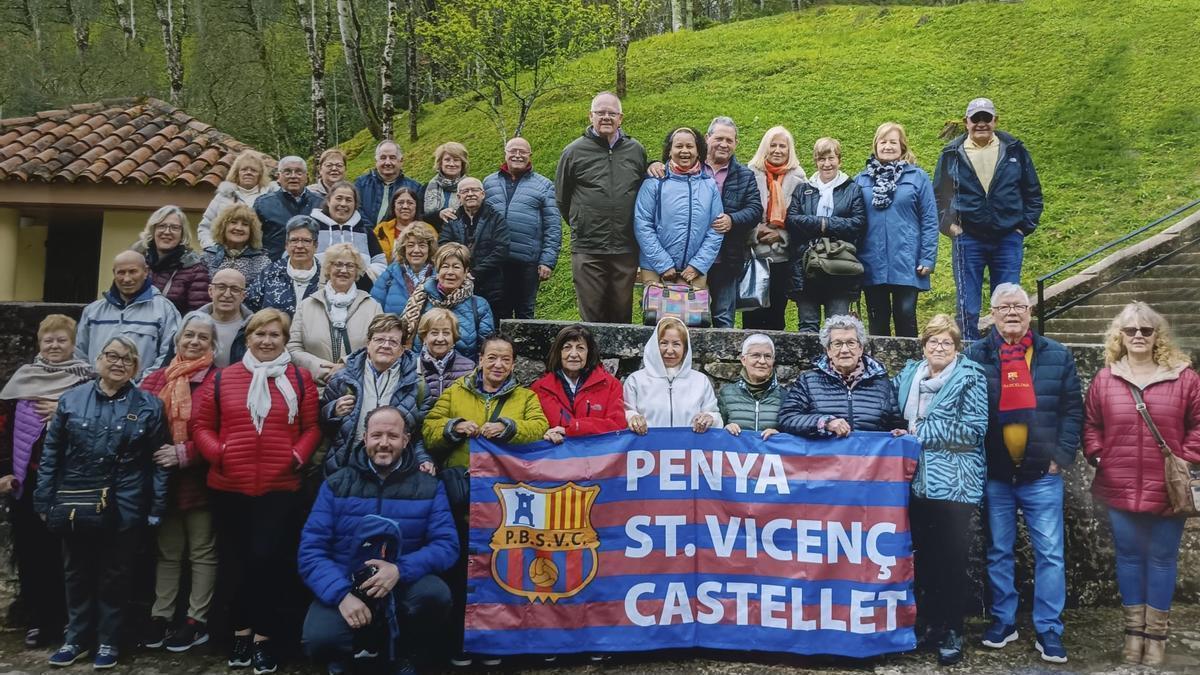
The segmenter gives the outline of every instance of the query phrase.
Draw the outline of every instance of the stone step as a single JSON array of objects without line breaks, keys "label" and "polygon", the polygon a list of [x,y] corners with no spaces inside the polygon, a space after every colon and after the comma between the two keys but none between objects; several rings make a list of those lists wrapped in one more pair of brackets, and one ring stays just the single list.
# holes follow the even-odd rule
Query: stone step
[{"label": "stone step", "polygon": [[[1048,320],[1046,324],[1048,332],[1081,333],[1095,334],[1100,339],[1111,324],[1112,316],[1097,318],[1058,317]],[[1200,335],[1200,316],[1191,315],[1167,316],[1167,318],[1174,332],[1178,335],[1185,336]]]},{"label": "stone step", "polygon": [[1200,270],[1197,271],[1195,276],[1166,278],[1143,276],[1127,279],[1111,286],[1107,290],[1123,292],[1165,291],[1173,291],[1185,297],[1195,297],[1200,294]]},{"label": "stone step", "polygon": [[1166,261],[1171,264],[1185,264],[1200,265],[1200,252],[1193,249],[1188,252],[1176,254]]},{"label": "stone step", "polygon": [[[1110,320],[1121,312],[1126,304],[1112,304],[1111,298],[1100,295],[1090,299],[1088,303],[1074,307],[1056,318],[1086,318],[1099,319],[1106,318]],[[1179,295],[1176,291],[1176,299],[1158,301],[1149,303],[1156,311],[1168,317],[1200,315],[1200,300],[1195,301],[1178,299]]]},{"label": "stone step", "polygon": [[1102,336],[1085,333],[1067,333],[1055,331],[1051,321],[1050,329],[1047,333],[1048,336],[1064,344],[1073,345],[1098,345],[1102,344]]},{"label": "stone step", "polygon": [[1194,280],[1200,279],[1200,265],[1190,264],[1162,264],[1150,268],[1137,275],[1141,278],[1152,279],[1162,279],[1166,278],[1175,279],[1191,279],[1195,283],[1200,283]]},{"label": "stone step", "polygon": [[[1141,301],[1155,306],[1159,303],[1170,301],[1185,299],[1184,295],[1179,288],[1173,288],[1154,290],[1127,290],[1125,284],[1134,282],[1128,281],[1119,283],[1101,292],[1085,301],[1081,306],[1105,305],[1121,307],[1133,301]],[[1200,301],[1200,291],[1196,291],[1196,297]]]}]

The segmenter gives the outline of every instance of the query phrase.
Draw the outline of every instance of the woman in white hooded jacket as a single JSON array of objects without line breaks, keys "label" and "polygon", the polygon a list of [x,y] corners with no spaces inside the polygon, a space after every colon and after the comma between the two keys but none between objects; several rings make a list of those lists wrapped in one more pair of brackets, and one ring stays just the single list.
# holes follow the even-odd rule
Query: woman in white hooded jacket
[{"label": "woman in white hooded jacket", "polygon": [[679,319],[668,317],[659,321],[653,334],[644,347],[643,367],[629,376],[624,383],[623,390],[627,421],[631,431],[643,435],[650,427],[670,427],[691,426],[695,432],[701,433],[714,426],[721,426],[722,421],[716,396],[708,377],[701,372],[692,369],[692,358],[688,329]]},{"label": "woman in white hooded jacket", "polygon": [[227,180],[221,182],[197,227],[197,232],[202,248],[206,248],[216,243],[212,233],[213,225],[222,211],[229,206],[240,204],[253,208],[255,201],[260,197],[278,190],[280,186],[270,179],[265,157],[256,151],[246,150],[237,156],[227,174]]}]

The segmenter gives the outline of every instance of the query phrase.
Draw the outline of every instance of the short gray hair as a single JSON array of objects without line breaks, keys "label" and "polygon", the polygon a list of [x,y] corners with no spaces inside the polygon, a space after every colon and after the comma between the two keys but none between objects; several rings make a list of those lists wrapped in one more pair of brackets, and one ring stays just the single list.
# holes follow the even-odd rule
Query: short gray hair
[{"label": "short gray hair", "polygon": [[621,99],[615,93],[608,91],[601,91],[594,96],[591,102],[591,106],[594,107],[597,100],[602,97],[612,97],[616,102],[617,112],[623,112]]},{"label": "short gray hair", "polygon": [[710,123],[707,130],[706,135],[711,135],[716,126],[726,126],[731,127],[734,131],[735,139],[738,133],[738,128],[733,119],[727,116],[716,116]]},{"label": "short gray hair", "polygon": [[754,333],[747,337],[743,342],[741,346],[741,355],[745,356],[751,347],[762,344],[770,347],[772,352],[775,353],[775,347],[773,342],[769,336],[761,333]]},{"label": "short gray hair", "polygon": [[1003,297],[1011,295],[1021,295],[1024,299],[1024,303],[1028,305],[1032,303],[1030,296],[1018,283],[1000,283],[993,291],[990,300],[990,306],[993,307],[997,306],[998,300]]},{"label": "short gray hair", "polygon": [[284,169],[285,165],[297,164],[304,168],[307,173],[308,166],[305,160],[299,156],[289,155],[280,159],[277,164],[277,171],[281,172]]},{"label": "short gray hair", "polygon": [[393,145],[396,149],[396,154],[401,157],[403,156],[403,151],[399,143],[391,139],[384,139],[377,144],[374,151],[374,158],[378,160],[382,149],[388,145]]},{"label": "short gray hair", "polygon": [[135,376],[141,371],[141,355],[135,342],[124,335],[117,335],[112,337],[102,345],[100,352],[100,357],[114,343],[121,345],[129,352],[133,359],[133,372]]},{"label": "short gray hair", "polygon": [[295,230],[300,229],[307,229],[312,235],[314,242],[319,236],[319,226],[316,220],[310,216],[306,215],[297,215],[290,218],[285,225],[285,238]]},{"label": "short gray hair", "polygon": [[211,335],[211,342],[214,353],[220,351],[219,340],[217,329],[215,321],[211,315],[205,312],[198,310],[193,310],[184,316],[176,333],[174,341],[177,352],[180,347],[180,341],[184,332],[191,323],[198,323],[204,325],[209,331]]},{"label": "short gray hair", "polygon": [[836,315],[828,318],[820,330],[819,335],[819,340],[823,348],[828,349],[831,341],[830,334],[832,330],[854,330],[859,342],[865,346],[866,340],[866,331],[862,322],[857,318],[851,315]]}]

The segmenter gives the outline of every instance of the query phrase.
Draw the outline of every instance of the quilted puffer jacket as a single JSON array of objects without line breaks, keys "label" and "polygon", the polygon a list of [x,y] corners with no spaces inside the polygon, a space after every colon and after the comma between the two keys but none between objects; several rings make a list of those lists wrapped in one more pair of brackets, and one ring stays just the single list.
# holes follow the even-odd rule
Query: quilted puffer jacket
[{"label": "quilted puffer jacket", "polygon": [[555,198],[555,189],[552,181],[531,169],[514,178],[508,171],[503,169],[486,177],[483,182],[488,204],[504,217],[509,231],[509,260],[544,265],[553,269],[557,262],[562,242],[561,218]]},{"label": "quilted puffer jacket", "polygon": [[665,178],[646,180],[640,188],[634,212],[634,230],[640,249],[639,265],[643,268],[661,274],[672,268],[680,272],[690,265],[702,274],[707,274],[722,246],[723,236],[711,227],[712,222],[724,211],[714,178],[703,173],[692,175],[679,175],[668,172]]},{"label": "quilted puffer jacket", "polygon": [[899,411],[896,397],[885,368],[877,361],[864,354],[865,370],[860,379],[850,388],[835,370],[826,356],[820,357],[812,369],[804,372],[791,387],[788,396],[779,412],[779,428],[782,432],[813,437],[828,437],[833,435],[824,428],[826,422],[836,418],[848,420],[853,431],[889,431],[908,427]]},{"label": "quilted puffer jacket", "polygon": [[150,277],[152,285],[174,304],[181,316],[206,304],[210,301],[208,290],[210,279],[207,267],[199,254],[191,250],[180,247],[161,256],[156,250],[149,250],[140,241],[132,248],[145,256],[151,272]]},{"label": "quilted puffer jacket", "polygon": [[778,428],[778,413],[787,390],[779,384],[775,376],[772,376],[769,386],[757,396],[749,390],[744,377],[723,386],[718,393],[718,402],[721,415],[725,424],[736,423],[745,431],[761,432],[770,428]]},{"label": "quilted puffer jacket", "polygon": [[[1138,411],[1130,389],[1128,364],[1123,360],[1099,371],[1089,387],[1085,405],[1084,454],[1098,468],[1092,488],[1095,495],[1111,507],[1127,511],[1168,515],[1171,511],[1165,484],[1163,456],[1152,433]],[[1161,372],[1141,391],[1147,410],[1173,453],[1189,462],[1200,463],[1200,376],[1184,364]]]},{"label": "quilted puffer jacket", "polygon": [[476,365],[474,361],[455,350],[451,351],[444,362],[439,363],[422,347],[420,351],[419,367],[419,376],[425,380],[427,390],[426,397],[431,400],[436,401],[453,382],[473,371]]},{"label": "quilted puffer jacket", "polygon": [[[258,496],[275,491],[296,491],[300,482],[299,470],[306,464],[322,439],[318,423],[318,393],[309,372],[291,363],[285,372],[297,394],[298,412],[294,423],[289,423],[287,405],[282,394],[274,384],[270,387],[272,406],[260,433],[256,430],[247,407],[247,395],[253,374],[239,361],[222,370],[220,375],[200,388],[193,400],[193,416],[189,426],[191,437],[210,467],[207,482],[210,488],[253,496]],[[214,395],[219,385],[219,397]]]},{"label": "quilted puffer jacket", "polygon": [[546,373],[533,383],[530,387],[538,397],[550,427],[564,427],[567,436],[582,436],[621,430],[627,427],[625,414],[622,383],[606,371],[603,365],[597,365],[588,376],[578,387],[573,397],[568,396],[562,376],[557,373]]}]

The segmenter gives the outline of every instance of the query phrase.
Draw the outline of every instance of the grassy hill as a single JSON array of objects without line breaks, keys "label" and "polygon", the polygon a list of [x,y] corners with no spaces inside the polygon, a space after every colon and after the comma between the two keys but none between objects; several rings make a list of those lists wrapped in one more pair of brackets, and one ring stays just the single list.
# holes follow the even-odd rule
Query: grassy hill
[{"label": "grassy hill", "polygon": [[[845,170],[852,175],[862,169],[876,126],[886,120],[904,123],[920,165],[931,172],[944,141],[938,137],[947,121],[960,118],[967,100],[989,95],[999,107],[1000,127],[1025,140],[1045,186],[1046,208],[1039,231],[1028,242],[1024,277],[1031,287],[1036,276],[1170,210],[1200,192],[1200,73],[1192,62],[1200,21],[1194,0],[1030,0],[1026,2],[965,4],[952,7],[826,7],[638,41],[631,47],[624,128],[657,156],[666,132],[683,124],[704,128],[715,114],[731,115],[740,125],[739,158],[749,160],[766,128],[782,123],[794,133],[804,169],[812,171],[811,144],[822,135],[842,140]],[[559,79],[565,87],[538,101],[525,134],[534,146],[534,167],[552,177],[559,151],[585,128],[590,95],[611,86],[613,53],[609,50],[589,55],[565,68]],[[502,141],[486,118],[454,101],[426,108],[420,123],[420,142],[405,147],[408,174],[426,180],[432,173],[432,151],[440,141],[459,140],[470,148],[474,176],[491,172],[501,159]],[[578,318],[568,264],[561,264],[539,298],[538,318]],[[921,296],[920,317],[952,309],[954,291],[947,240],[943,239],[932,291]],[[350,176],[371,167],[371,139],[364,132],[344,146],[352,153]]]}]

